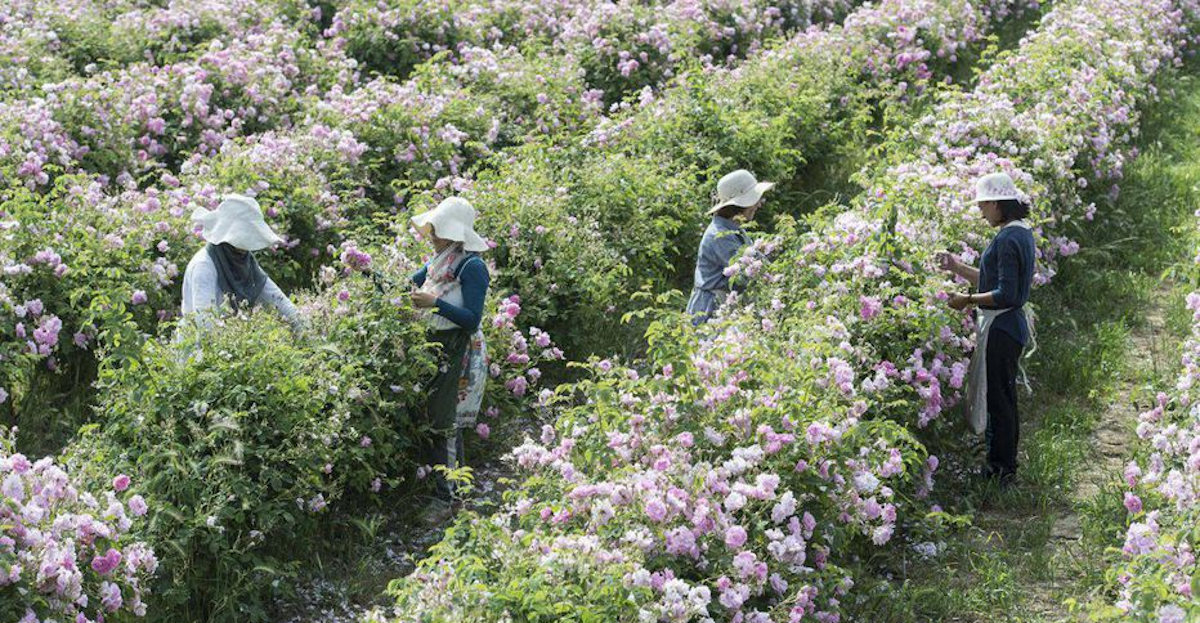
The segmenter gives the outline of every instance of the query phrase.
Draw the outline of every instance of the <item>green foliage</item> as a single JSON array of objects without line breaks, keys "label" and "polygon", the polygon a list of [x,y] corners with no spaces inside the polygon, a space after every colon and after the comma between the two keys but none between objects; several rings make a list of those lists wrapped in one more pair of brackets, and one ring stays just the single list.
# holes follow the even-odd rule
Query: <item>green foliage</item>
[{"label": "green foliage", "polygon": [[415,67],[438,51],[454,48],[462,38],[455,14],[469,5],[465,0],[449,0],[431,3],[418,0],[405,0],[382,3],[371,0],[356,0],[344,4],[337,18],[339,35],[346,40],[346,52],[370,72],[405,77]]},{"label": "green foliage", "polygon": [[206,331],[182,326],[174,340],[146,342],[139,364],[104,368],[101,379],[103,429],[87,436],[75,450],[110,468],[134,475],[152,508],[143,537],[161,554],[166,572],[156,592],[161,601],[199,621],[266,621],[265,600],[279,580],[295,574],[305,557],[295,544],[318,536],[331,504],[378,489],[376,478],[394,487],[411,470],[410,451],[419,432],[411,414],[423,397],[418,384],[433,371],[421,323],[414,323],[409,313],[376,296],[369,280],[360,277],[344,281],[307,304],[309,327],[298,337],[266,313],[227,319]]}]

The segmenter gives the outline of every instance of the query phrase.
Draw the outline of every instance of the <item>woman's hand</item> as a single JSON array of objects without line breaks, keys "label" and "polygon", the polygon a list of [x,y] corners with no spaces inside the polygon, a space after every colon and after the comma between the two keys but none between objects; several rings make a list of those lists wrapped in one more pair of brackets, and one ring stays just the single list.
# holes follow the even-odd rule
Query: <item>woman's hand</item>
[{"label": "woman's hand", "polygon": [[960,263],[953,255],[946,251],[938,251],[935,256],[939,267],[943,270],[958,274],[957,273],[957,269]]},{"label": "woman's hand", "polygon": [[419,308],[430,308],[435,306],[437,301],[437,297],[431,293],[420,291],[415,291],[410,294],[410,299],[413,306]]},{"label": "woman's hand", "polygon": [[958,260],[957,258],[947,251],[938,251],[935,256],[939,268],[965,280],[973,286],[978,286],[979,274],[979,270]]},{"label": "woman's hand", "polygon": [[961,311],[971,305],[969,295],[954,293],[949,296],[948,305],[953,309]]}]

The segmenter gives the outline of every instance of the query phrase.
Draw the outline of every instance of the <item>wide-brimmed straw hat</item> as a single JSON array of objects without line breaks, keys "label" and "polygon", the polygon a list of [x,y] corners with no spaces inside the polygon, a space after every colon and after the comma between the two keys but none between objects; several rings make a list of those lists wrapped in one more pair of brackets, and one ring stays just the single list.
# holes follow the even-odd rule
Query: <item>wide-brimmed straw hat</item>
[{"label": "wide-brimmed straw hat", "polygon": [[238,194],[229,194],[224,196],[217,209],[210,211],[199,207],[192,213],[192,221],[200,224],[203,229],[203,237],[208,243],[217,244],[227,243],[236,248],[245,251],[255,251],[267,248],[283,241],[266,223],[259,205],[255,199]]},{"label": "wide-brimmed straw hat", "polygon": [[985,175],[976,182],[976,202],[1011,200],[1021,200],[1021,195],[1010,176],[1002,172]]},{"label": "wide-brimmed straw hat", "polygon": [[434,209],[412,217],[412,221],[416,227],[424,232],[428,227],[432,227],[434,234],[440,238],[463,243],[464,250],[472,252],[481,252],[488,249],[487,241],[474,231],[476,211],[468,201],[459,197],[450,197],[445,199]]},{"label": "wide-brimmed straw hat", "polygon": [[772,188],[775,184],[771,182],[758,182],[750,172],[743,169],[739,169],[728,174],[720,179],[717,186],[718,196],[718,203],[707,211],[710,215],[729,205],[736,205],[742,207],[748,207],[758,203],[763,193]]}]

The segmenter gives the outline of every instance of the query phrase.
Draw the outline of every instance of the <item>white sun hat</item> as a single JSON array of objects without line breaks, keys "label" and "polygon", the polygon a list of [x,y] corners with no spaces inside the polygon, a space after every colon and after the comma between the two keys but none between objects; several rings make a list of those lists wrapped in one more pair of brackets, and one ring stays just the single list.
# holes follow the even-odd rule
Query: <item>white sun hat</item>
[{"label": "white sun hat", "polygon": [[474,252],[486,251],[488,247],[486,240],[477,234],[474,230],[476,211],[468,201],[459,197],[450,197],[443,200],[436,208],[412,217],[412,221],[416,227],[424,232],[428,227],[432,227],[435,234],[440,238],[461,242],[465,251]]},{"label": "white sun hat", "polygon": [[267,224],[257,201],[253,198],[238,194],[226,194],[216,210],[209,211],[199,206],[192,214],[192,221],[202,226],[204,239],[211,244],[227,243],[238,249],[246,251],[255,251],[267,248],[284,241]]},{"label": "white sun hat", "polygon": [[758,182],[750,172],[743,169],[739,169],[728,174],[720,179],[717,186],[718,194],[718,203],[707,212],[711,215],[727,205],[736,205],[742,207],[748,207],[754,205],[760,200],[763,193],[772,188],[775,184],[771,182]]},{"label": "white sun hat", "polygon": [[1011,200],[1020,200],[1021,196],[1010,176],[1002,172],[985,175],[976,182],[976,202]]}]

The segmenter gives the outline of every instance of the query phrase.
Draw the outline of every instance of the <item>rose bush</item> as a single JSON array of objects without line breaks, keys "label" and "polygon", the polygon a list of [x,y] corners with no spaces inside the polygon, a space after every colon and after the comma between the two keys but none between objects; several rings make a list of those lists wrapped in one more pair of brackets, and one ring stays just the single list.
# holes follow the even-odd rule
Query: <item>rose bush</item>
[{"label": "rose bush", "polygon": [[354,494],[368,495],[411,478],[410,452],[419,429],[412,412],[423,399],[420,383],[433,372],[433,359],[425,347],[424,332],[409,309],[378,295],[370,279],[358,274],[335,281],[300,303],[309,325],[299,339],[267,312],[222,321],[218,327],[203,331],[182,325],[174,338],[146,341],[139,365],[105,367],[100,380],[100,426],[67,451],[135,477],[153,508],[148,525],[137,533],[164,553],[158,597],[163,606],[194,620],[263,620],[263,599],[275,582],[295,572],[299,564],[296,542],[317,538],[328,506]]},{"label": "rose bush", "polygon": [[146,209],[154,204],[141,203],[133,210],[126,201],[136,195],[141,202],[158,202],[159,193],[116,195],[105,194],[100,184],[80,177],[62,177],[47,194],[15,189],[3,204],[5,240],[1,254],[3,265],[0,346],[5,356],[0,362],[0,388],[4,388],[4,409],[9,421],[23,424],[22,441],[33,441],[36,449],[51,448],[81,422],[69,415],[73,402],[90,400],[77,390],[94,379],[99,351],[116,363],[136,356],[141,336],[173,312],[176,296],[167,290],[178,273],[178,254],[186,245],[183,231],[170,225],[174,220],[166,210]]},{"label": "rose bush", "polygon": [[[571,603],[574,611],[621,620],[644,616],[673,620],[701,618],[719,603],[731,613],[761,609],[785,618],[791,609],[827,617],[837,610],[838,597],[850,587],[849,575],[834,562],[862,543],[886,543],[927,473],[923,452],[903,426],[888,421],[859,419],[871,409],[875,397],[865,392],[827,392],[831,379],[840,377],[844,354],[832,343],[828,355],[807,350],[803,344],[753,337],[762,329],[753,317],[681,359],[680,342],[693,338],[689,324],[677,318],[661,326],[643,372],[602,359],[591,363],[592,379],[558,390],[561,397],[577,392],[588,399],[560,411],[556,426],[545,426],[539,440],[528,439],[511,454],[528,478],[523,488],[513,493],[505,513],[461,523],[416,575],[400,586],[400,609],[428,616],[483,620],[504,614],[552,614],[560,603]],[[506,554],[475,564],[482,539]]]}]

